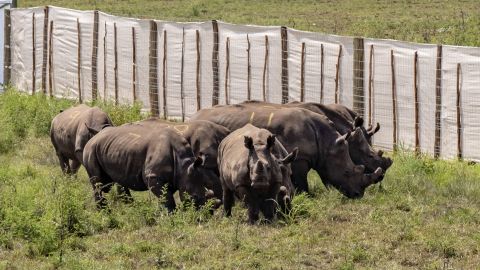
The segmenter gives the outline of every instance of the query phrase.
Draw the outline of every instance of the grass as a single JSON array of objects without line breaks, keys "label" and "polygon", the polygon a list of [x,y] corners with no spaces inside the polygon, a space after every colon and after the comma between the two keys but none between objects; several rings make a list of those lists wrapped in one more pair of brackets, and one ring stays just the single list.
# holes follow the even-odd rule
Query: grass
[{"label": "grass", "polygon": [[101,1],[91,0],[20,0],[18,6],[25,7],[52,5],[84,10],[98,9],[114,15],[185,22],[190,21],[203,21],[215,19],[238,24],[275,25],[282,25],[301,30],[332,34],[394,39],[417,42],[472,46],[480,46],[480,0],[364,0],[326,0],[322,1],[302,0],[293,1],[265,0],[261,1],[241,0],[195,0],[191,1],[179,0],[175,1],[167,0],[156,1],[142,0],[105,0]]},{"label": "grass", "polygon": [[[77,177],[65,177],[60,171],[54,151],[47,135],[50,120],[60,109],[73,105],[70,101],[49,99],[40,95],[28,96],[12,91],[8,91],[0,97],[1,146],[7,150],[0,153],[0,269],[134,269],[166,268],[171,269],[436,269],[477,269],[480,264],[480,180],[480,166],[456,161],[433,160],[425,156],[416,157],[406,150],[391,154],[395,162],[383,182],[383,191],[376,186],[370,187],[362,200],[347,200],[334,190],[326,190],[315,173],[308,175],[314,194],[294,197],[292,215],[268,225],[246,225],[246,210],[237,205],[233,210],[233,218],[225,218],[220,210],[210,217],[206,208],[197,213],[187,204],[170,216],[149,191],[133,193],[135,202],[127,205],[118,200],[114,194],[108,195],[110,211],[97,211],[85,170],[81,169]],[[108,104],[107,108],[116,124],[143,118],[138,108],[115,107]]]}]

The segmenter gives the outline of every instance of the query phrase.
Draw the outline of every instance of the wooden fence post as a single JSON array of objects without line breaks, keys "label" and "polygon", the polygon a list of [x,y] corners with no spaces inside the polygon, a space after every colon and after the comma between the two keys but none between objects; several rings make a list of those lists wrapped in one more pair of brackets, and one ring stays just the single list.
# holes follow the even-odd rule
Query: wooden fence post
[{"label": "wooden fence post", "polygon": [[181,66],[181,71],[180,86],[181,102],[182,118],[182,122],[186,121],[185,120],[185,103],[184,84],[184,65],[185,45],[185,30],[183,27],[182,32],[182,47]]},{"label": "wooden fence post", "polygon": [[197,53],[196,70],[196,91],[197,107],[197,111],[201,109],[201,93],[200,74],[201,61],[200,42],[200,37],[199,30],[196,30],[196,49]]},{"label": "wooden fence post", "polygon": [[4,85],[6,85],[10,83],[11,77],[11,13],[10,9],[5,9],[4,12],[4,66],[4,76],[3,81]]},{"label": "wooden fence post", "polygon": [[225,80],[224,92],[225,96],[225,104],[228,105],[229,105],[228,85],[229,80],[229,76],[230,70],[229,71],[230,65],[230,39],[231,38],[227,37],[226,42],[226,61]]},{"label": "wooden fence post", "polygon": [[301,80],[300,91],[300,101],[303,102],[304,102],[305,90],[305,42],[302,42],[301,55],[301,72],[300,76]]},{"label": "wooden fence post", "polygon": [[132,92],[134,104],[137,100],[137,74],[136,76],[137,70],[136,50],[136,36],[135,27],[132,27],[132,49],[133,47],[132,56]]},{"label": "wooden fence post", "polygon": [[282,75],[281,73],[282,79],[282,102],[283,104],[288,102],[289,100],[289,90],[288,69],[288,32],[286,27],[282,26],[281,29],[281,42],[282,52],[281,56],[282,62]]},{"label": "wooden fence post", "polygon": [[361,116],[365,115],[365,100],[364,77],[364,57],[365,53],[364,48],[364,38],[354,38],[353,44],[354,48],[353,63],[353,110]]},{"label": "wooden fence post", "polygon": [[47,73],[48,53],[48,31],[49,11],[49,7],[47,6],[45,7],[44,8],[44,16],[43,37],[43,47],[42,68],[42,84],[41,88],[44,95],[47,91],[46,87],[47,81]]},{"label": "wooden fence post", "polygon": [[394,53],[392,49],[391,52],[391,66],[392,86],[391,84],[392,90],[392,101],[393,121],[393,148],[395,152],[397,149],[397,110],[396,89],[396,85],[395,68]]},{"label": "wooden fence post", "polygon": [[342,46],[340,43],[339,48],[338,56],[337,61],[336,68],[335,87],[335,104],[338,104],[339,102],[339,89],[340,71],[340,64],[342,52]]},{"label": "wooden fence post", "polygon": [[149,87],[150,107],[151,113],[154,117],[159,115],[158,92],[158,77],[157,73],[158,61],[157,62],[158,56],[158,50],[157,46],[158,38],[158,31],[156,22],[152,19],[150,22],[150,27],[149,50]]},{"label": "wooden fence post", "polygon": [[35,13],[33,13],[32,16],[32,95],[35,94],[36,90],[36,40],[35,33],[36,35],[36,30]]},{"label": "wooden fence post", "polygon": [[168,116],[167,101],[167,32],[168,31],[164,30],[163,35],[164,39],[163,48],[163,83],[162,81],[163,89],[163,111],[164,117],[166,120]]},{"label": "wooden fence post", "polygon": [[103,64],[104,62],[103,69],[104,84],[103,93],[103,97],[105,103],[107,99],[107,56],[107,33],[108,29],[107,27],[107,23],[105,22],[104,28],[103,47]]},{"label": "wooden fence post", "polygon": [[269,42],[268,37],[269,36],[265,35],[265,56],[263,74],[263,101],[265,102],[267,101],[266,96],[267,95],[266,91],[266,87],[267,69],[269,57]]},{"label": "wooden fence post", "polygon": [[98,59],[98,47],[99,41],[98,43],[99,27],[99,13],[96,9],[94,12],[93,34],[92,56],[92,99],[93,101],[97,99],[98,81],[98,69],[97,65]]},{"label": "wooden fence post", "polygon": [[49,34],[50,32],[49,38],[48,55],[49,61],[48,59],[49,85],[49,96],[52,97],[53,97],[53,42],[54,26],[53,21],[54,20],[50,21],[50,29]]},{"label": "wooden fence post", "polygon": [[373,60],[374,50],[373,43],[370,47],[369,66],[369,76],[368,93],[369,103],[368,120],[369,118],[368,124],[369,126],[372,125],[372,117],[373,113],[372,112],[374,107],[372,103],[373,101],[372,94],[373,96]]},{"label": "wooden fence post", "polygon": [[249,36],[247,33],[247,64],[247,100],[251,100],[251,46]]},{"label": "wooden fence post", "polygon": [[442,45],[438,45],[437,48],[436,71],[436,97],[435,120],[435,132],[434,153],[434,157],[437,158],[440,156],[441,148],[441,116],[442,94]]},{"label": "wooden fence post", "polygon": [[212,102],[212,106],[217,105],[219,101],[219,36],[218,23],[216,20],[212,20],[213,32],[213,50],[212,57],[213,79],[213,83]]},{"label": "wooden fence post", "polygon": [[457,107],[456,113],[457,119],[456,117],[457,123],[457,155],[458,159],[462,159],[463,157],[463,142],[462,138],[463,134],[462,129],[462,120],[461,91],[460,83],[461,75],[461,65],[459,62],[457,65],[456,87],[456,93],[457,91],[456,100],[456,109]]},{"label": "wooden fence post", "polygon": [[119,98],[118,79],[118,55],[117,36],[117,27],[115,22],[114,24],[114,77],[115,97],[115,105],[118,105],[119,103]]},{"label": "wooden fence post", "polygon": [[415,124],[415,150],[416,154],[420,154],[420,128],[419,115],[419,111],[418,80],[418,53],[419,52],[415,51],[414,58],[414,96]]},{"label": "wooden fence post", "polygon": [[320,74],[320,103],[323,104],[324,102],[324,45],[322,42],[321,47],[321,58],[320,67],[321,65]]},{"label": "wooden fence post", "polygon": [[81,103],[83,102],[82,98],[81,79],[81,31],[79,19],[77,17],[77,77],[78,89],[79,103]]}]

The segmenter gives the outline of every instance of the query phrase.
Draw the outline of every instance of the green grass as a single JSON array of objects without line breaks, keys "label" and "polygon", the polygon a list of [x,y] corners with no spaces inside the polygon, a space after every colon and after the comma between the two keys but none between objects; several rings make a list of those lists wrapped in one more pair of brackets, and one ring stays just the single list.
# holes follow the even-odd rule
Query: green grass
[{"label": "green grass", "polygon": [[[124,204],[113,194],[108,195],[110,211],[97,211],[85,170],[81,169],[77,177],[62,176],[53,148],[47,135],[50,120],[60,109],[73,105],[70,101],[49,99],[42,96],[29,96],[10,91],[0,97],[0,122],[7,125],[2,126],[0,137],[5,144],[3,134],[25,134],[20,137],[12,136],[14,144],[4,145],[8,150],[0,153],[0,269],[42,269],[49,268],[72,269],[147,269],[158,268],[179,269],[451,269],[477,269],[480,264],[480,166],[456,161],[436,161],[424,156],[417,157],[413,153],[401,151],[392,155],[395,162],[383,182],[383,191],[377,186],[370,187],[362,200],[347,200],[334,190],[326,190],[315,173],[309,175],[313,196],[299,195],[294,198],[292,214],[281,221],[276,221],[272,224],[251,226],[246,223],[246,211],[238,205],[234,208],[232,218],[225,218],[220,210],[210,217],[206,208],[196,213],[186,204],[170,216],[150,192],[135,192],[133,204]],[[138,108],[117,108],[107,105],[114,121],[118,124],[143,118]]]},{"label": "green grass", "polygon": [[214,19],[240,24],[273,25],[282,25],[297,29],[332,34],[394,39],[426,43],[438,43],[454,45],[480,46],[480,1],[476,0],[327,0],[320,1],[304,0],[288,1],[270,0],[262,1],[240,0],[195,0],[191,1],[179,0],[174,1],[170,0],[155,1],[145,0],[105,0],[101,1],[91,0],[19,0],[19,6],[24,7],[52,5],[84,10],[98,9],[115,15],[176,21],[204,21]]}]

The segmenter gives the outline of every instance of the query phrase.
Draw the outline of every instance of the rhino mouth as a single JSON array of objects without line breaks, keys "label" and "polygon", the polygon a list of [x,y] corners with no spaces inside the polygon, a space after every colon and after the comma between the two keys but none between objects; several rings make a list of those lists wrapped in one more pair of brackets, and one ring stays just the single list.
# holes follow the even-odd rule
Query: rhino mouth
[{"label": "rhino mouth", "polygon": [[263,189],[268,187],[269,185],[269,183],[265,181],[254,181],[251,183],[251,187],[257,189]]}]

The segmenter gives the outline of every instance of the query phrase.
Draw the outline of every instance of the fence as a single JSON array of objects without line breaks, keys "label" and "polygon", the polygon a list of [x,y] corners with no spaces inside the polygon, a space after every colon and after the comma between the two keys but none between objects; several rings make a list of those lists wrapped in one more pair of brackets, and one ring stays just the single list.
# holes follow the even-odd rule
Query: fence
[{"label": "fence", "polygon": [[116,17],[96,11],[79,11],[53,7],[46,8],[14,9],[7,13],[5,25],[12,25],[4,32],[11,47],[6,47],[5,80],[23,91],[33,93],[41,91],[51,96],[73,98],[82,102],[94,99],[112,100],[118,103],[140,102],[154,115],[187,118],[199,109],[218,104],[233,104],[249,99],[255,99],[278,103],[296,100],[326,103],[340,103],[353,108],[365,117],[367,123],[381,122],[382,129],[374,138],[374,145],[390,150],[399,145],[446,158],[460,157],[480,161],[480,146],[476,139],[480,129],[480,122],[476,118],[480,111],[480,48],[408,43],[399,41],[346,37],[299,31],[283,27],[267,27],[234,25],[216,21],[197,23],[177,23],[153,20],[144,20]]}]

